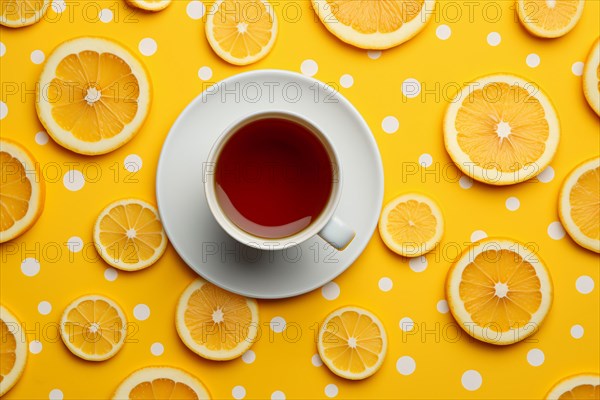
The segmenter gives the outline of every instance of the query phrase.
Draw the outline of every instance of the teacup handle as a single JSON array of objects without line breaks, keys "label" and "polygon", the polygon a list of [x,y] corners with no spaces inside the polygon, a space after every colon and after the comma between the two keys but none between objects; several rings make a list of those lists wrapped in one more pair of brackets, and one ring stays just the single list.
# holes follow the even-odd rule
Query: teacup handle
[{"label": "teacup handle", "polygon": [[338,250],[344,250],[354,238],[356,234],[355,234],[354,230],[347,225],[341,220],[334,215],[325,226],[318,234],[318,235],[332,246]]}]

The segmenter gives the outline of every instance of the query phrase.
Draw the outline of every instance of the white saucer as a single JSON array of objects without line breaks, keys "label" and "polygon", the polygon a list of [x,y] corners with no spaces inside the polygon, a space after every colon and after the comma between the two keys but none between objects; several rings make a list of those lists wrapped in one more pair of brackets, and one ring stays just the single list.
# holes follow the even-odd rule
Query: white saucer
[{"label": "white saucer", "polygon": [[[381,159],[376,143],[368,126],[356,109],[341,95],[323,83],[296,73],[279,70],[261,70],[239,74],[220,82],[208,89],[191,102],[177,119],[164,143],[157,168],[156,191],[159,211],[163,225],[172,245],[184,261],[196,272],[209,281],[227,290],[250,297],[263,298],[283,298],[299,295],[315,289],[330,281],[347,269],[364,250],[375,230],[383,199],[383,172]],[[356,237],[344,251],[336,251],[317,236],[298,246],[280,251],[264,252],[241,245],[223,231],[213,217],[206,202],[203,184],[203,166],[214,141],[231,122],[247,114],[263,110],[288,110],[305,116],[326,132],[338,152],[344,176],[342,193],[336,214],[356,231]]]}]

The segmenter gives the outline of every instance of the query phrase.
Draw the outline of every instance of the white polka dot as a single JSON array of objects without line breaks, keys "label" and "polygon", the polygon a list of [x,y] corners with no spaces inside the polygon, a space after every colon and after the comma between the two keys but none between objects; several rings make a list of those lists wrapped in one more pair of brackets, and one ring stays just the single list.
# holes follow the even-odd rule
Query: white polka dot
[{"label": "white polka dot", "polygon": [[304,75],[311,76],[315,76],[318,71],[318,65],[315,60],[310,59],[306,59],[308,60],[303,61],[301,65],[301,71]]},{"label": "white polka dot", "polygon": [[540,59],[539,55],[535,54],[536,53],[532,53],[526,56],[526,64],[531,68],[535,68],[538,66],[539,66],[541,60]]},{"label": "white polka dot", "polygon": [[81,171],[73,169],[71,169],[63,176],[63,183],[66,189],[70,191],[78,191],[83,188],[85,184],[85,180],[83,175]]},{"label": "white polka dot", "polygon": [[246,395],[246,390],[243,386],[237,385],[239,386],[235,386],[232,390],[232,397],[237,400],[243,399]]},{"label": "white polka dot", "polygon": [[375,60],[381,57],[382,53],[382,51],[376,50],[368,50],[367,53],[368,57],[371,59]]},{"label": "white polka dot", "polygon": [[473,391],[477,390],[481,387],[482,383],[482,376],[478,371],[474,370],[467,370],[462,374],[461,381],[462,385],[465,389],[469,391]]},{"label": "white polka dot", "polygon": [[0,101],[0,120],[5,119],[8,114],[8,108],[7,104],[2,101]]},{"label": "white polka dot", "polygon": [[584,329],[582,325],[576,324],[571,327],[570,332],[571,336],[575,339],[579,339],[583,337],[584,333]]},{"label": "white polka dot", "polygon": [[59,14],[65,11],[66,7],[66,4],[64,0],[53,0],[51,6],[54,12],[58,14]]},{"label": "white polka dot", "polygon": [[406,376],[410,375],[415,372],[416,367],[416,363],[414,359],[412,357],[408,356],[402,356],[397,360],[396,367],[397,371],[402,375]]},{"label": "white polka dot", "polygon": [[279,316],[275,316],[270,322],[270,326],[271,330],[277,333],[280,333],[284,331],[286,326],[286,320]]},{"label": "white polka dot", "polygon": [[127,156],[126,156],[124,160],[124,168],[128,171],[132,173],[135,173],[140,171],[143,165],[143,161],[141,157],[139,155],[135,154],[131,154]]},{"label": "white polka dot", "polygon": [[468,189],[472,187],[473,183],[473,181],[470,177],[466,176],[462,176],[459,180],[459,184],[462,189]]},{"label": "white polka dot", "polygon": [[99,13],[99,20],[104,23],[108,23],[112,21],[113,19],[113,12],[109,9],[101,9]]},{"label": "white polka dot", "polygon": [[314,354],[311,358],[311,362],[313,366],[318,367],[322,366],[323,364],[323,363],[319,355],[320,354]]},{"label": "white polka dot", "polygon": [[43,347],[42,343],[41,342],[37,340],[34,340],[29,343],[29,349],[30,353],[34,354],[38,354],[42,351]]},{"label": "white polka dot", "polygon": [[202,80],[206,81],[211,79],[213,74],[213,72],[211,68],[207,66],[202,66],[198,71],[198,77]]},{"label": "white polka dot", "polygon": [[485,231],[481,230],[475,230],[470,236],[470,240],[471,242],[475,242],[479,241],[488,237],[487,233]]},{"label": "white polka dot", "polygon": [[487,35],[487,43],[491,46],[497,46],[499,45],[501,41],[501,37],[499,33],[497,32],[492,32]]},{"label": "white polka dot", "polygon": [[427,268],[428,264],[428,262],[425,256],[418,256],[420,257],[411,258],[409,261],[409,266],[412,271],[417,272],[422,272]]},{"label": "white polka dot", "polygon": [[446,300],[439,300],[436,305],[436,308],[439,313],[445,314],[449,312],[449,308],[448,304]]},{"label": "white polka dot", "polygon": [[49,137],[47,133],[43,131],[39,131],[41,132],[37,132],[35,136],[35,142],[39,145],[44,145],[48,143],[49,139]]},{"label": "white polka dot", "polygon": [[277,390],[271,394],[271,400],[285,400],[286,398],[285,393],[279,390]]},{"label": "white polka dot", "polygon": [[163,344],[159,342],[156,342],[151,345],[150,350],[151,354],[155,356],[161,356],[164,352],[164,348]]},{"label": "white polka dot", "polygon": [[518,210],[520,206],[520,202],[518,198],[514,197],[510,197],[506,199],[505,204],[506,208],[510,211],[514,211]]},{"label": "white polka dot", "polygon": [[324,391],[325,395],[330,398],[336,397],[337,396],[339,391],[337,386],[334,384],[329,384],[325,387]]},{"label": "white polka dot", "polygon": [[543,183],[547,183],[551,182],[554,178],[555,174],[553,167],[549,166],[548,165],[541,173],[537,175],[538,180]]},{"label": "white polka dot", "polygon": [[397,118],[393,116],[388,116],[383,119],[382,124],[382,128],[386,133],[391,134],[396,132],[399,128],[399,122]]},{"label": "white polka dot", "polygon": [[451,35],[451,28],[447,25],[443,24],[445,25],[439,25],[436,30],[436,36],[441,40],[447,40]]},{"label": "white polka dot", "polygon": [[0,42],[0,57],[3,57],[5,55],[6,51],[6,47],[4,43],[2,42]]},{"label": "white polka dot", "polygon": [[547,228],[547,233],[550,237],[551,238],[555,240],[559,240],[563,238],[565,236],[565,232],[563,227],[560,222],[556,221],[550,223]]},{"label": "white polka dot", "polygon": [[414,322],[411,318],[407,317],[403,317],[399,322],[399,326],[401,330],[405,332],[409,332],[413,330],[414,328]]},{"label": "white polka dot", "polygon": [[431,155],[426,153],[425,153],[420,156],[418,161],[421,166],[426,168],[432,165],[433,160]]},{"label": "white polka dot", "polygon": [[134,307],[133,312],[134,316],[137,320],[142,321],[146,320],[149,318],[150,314],[150,308],[145,304],[138,304]]},{"label": "white polka dot", "polygon": [[38,312],[42,315],[47,315],[51,312],[52,308],[51,304],[47,301],[41,301],[38,305],[37,310],[38,308]]},{"label": "white polka dot", "polygon": [[204,16],[205,12],[205,7],[202,1],[190,1],[187,6],[186,8],[186,12],[190,19],[196,20],[200,19]]},{"label": "white polka dot", "polygon": [[545,356],[542,350],[538,349],[531,349],[527,354],[527,359],[528,363],[532,366],[537,367],[543,364],[545,359]]},{"label": "white polka dot", "polygon": [[49,400],[63,400],[63,396],[64,398],[63,392],[59,389],[52,389],[49,393]]},{"label": "white polka dot", "polygon": [[573,63],[571,67],[571,72],[576,76],[582,76],[583,74],[584,67],[584,63],[580,61]]},{"label": "white polka dot", "polygon": [[21,266],[21,270],[23,274],[27,276],[32,277],[38,274],[40,270],[40,263],[37,259],[33,258],[27,258],[22,261]]},{"label": "white polka dot", "polygon": [[322,295],[325,299],[330,300],[334,300],[338,298],[340,294],[340,288],[338,284],[334,282],[330,282],[326,284],[321,288],[321,291]]},{"label": "white polka dot", "polygon": [[157,49],[157,44],[155,40],[151,38],[143,38],[139,43],[138,48],[141,54],[145,56],[151,56],[156,53]]},{"label": "white polka dot", "polygon": [[30,56],[30,60],[35,64],[40,64],[44,62],[45,58],[45,53],[40,50],[35,50],[31,52]]},{"label": "white polka dot", "polygon": [[116,269],[112,268],[106,268],[104,272],[104,277],[107,281],[111,282],[116,280],[118,276],[118,273]]},{"label": "white polka dot", "polygon": [[393,287],[393,282],[390,278],[386,277],[382,277],[379,281],[378,284],[379,289],[384,292],[389,292]]},{"label": "white polka dot", "polygon": [[582,294],[588,294],[592,292],[594,288],[595,284],[593,279],[590,276],[584,275],[577,278],[576,283],[576,290]]},{"label": "white polka dot", "polygon": [[70,252],[74,252],[73,253],[82,251],[83,245],[83,241],[80,237],[76,236],[72,236],[67,240],[67,244],[66,245]]},{"label": "white polka dot", "polygon": [[402,93],[408,98],[414,98],[418,96],[420,94],[421,90],[421,85],[419,81],[413,78],[409,78],[405,80],[404,80],[402,84]]},{"label": "white polka dot", "polygon": [[340,85],[344,88],[348,88],[352,87],[354,83],[354,79],[351,75],[347,74],[345,74],[340,77]]},{"label": "white polka dot", "polygon": [[251,350],[247,350],[242,356],[242,358],[243,362],[247,364],[251,364],[255,361],[256,357],[256,356],[255,352]]}]

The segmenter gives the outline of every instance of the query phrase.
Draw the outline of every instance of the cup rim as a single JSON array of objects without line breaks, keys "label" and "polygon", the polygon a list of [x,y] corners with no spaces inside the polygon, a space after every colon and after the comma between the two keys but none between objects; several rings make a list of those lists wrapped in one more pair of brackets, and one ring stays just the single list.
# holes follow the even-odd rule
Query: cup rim
[{"label": "cup rim", "polygon": [[279,250],[299,244],[318,234],[333,217],[341,196],[342,188],[342,174],[339,157],[332,142],[322,129],[308,118],[297,113],[285,110],[270,110],[251,113],[239,118],[226,127],[214,143],[209,153],[206,164],[215,165],[225,144],[240,128],[253,121],[269,118],[281,118],[291,120],[302,125],[310,130],[324,145],[335,168],[331,194],[328,202],[315,221],[296,234],[276,239],[264,238],[251,234],[241,229],[227,216],[217,200],[215,184],[214,168],[205,168],[204,180],[205,196],[211,213],[222,228],[237,241],[248,246],[262,250]]}]

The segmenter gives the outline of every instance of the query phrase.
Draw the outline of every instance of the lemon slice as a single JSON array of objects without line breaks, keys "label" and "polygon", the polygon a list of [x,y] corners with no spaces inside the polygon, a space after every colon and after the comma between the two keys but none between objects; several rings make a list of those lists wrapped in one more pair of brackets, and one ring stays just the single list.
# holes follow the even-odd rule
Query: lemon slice
[{"label": "lemon slice", "polygon": [[39,165],[30,153],[20,145],[7,139],[0,139],[0,243],[8,241],[22,234],[34,225],[43,211],[45,194],[45,185],[40,173]]},{"label": "lemon slice", "polygon": [[600,375],[589,373],[587,374],[580,374],[568,377],[557,383],[551,390],[546,397],[547,400],[596,400],[600,399]]},{"label": "lemon slice", "polygon": [[157,12],[155,11],[160,11],[166,8],[171,4],[172,0],[127,0],[127,3],[132,6],[143,10]]},{"label": "lemon slice", "polygon": [[600,116],[600,37],[593,45],[587,58],[584,69],[583,76],[583,84],[584,94],[591,108]]},{"label": "lemon slice", "polygon": [[535,0],[517,0],[517,13],[520,21],[525,28],[533,35],[544,38],[556,38],[564,35],[572,30],[580,19],[584,8],[584,0],[549,0],[545,1]]},{"label": "lemon slice", "polygon": [[379,222],[379,232],[386,246],[398,254],[407,257],[415,257],[429,252],[439,244],[444,230],[444,223],[441,211],[437,204],[432,199],[419,194],[411,193],[402,195],[389,202],[383,209]]},{"label": "lemon slice", "polygon": [[271,4],[265,0],[217,0],[208,14],[205,27],[207,40],[215,53],[224,60],[235,65],[247,65],[255,62],[265,57],[273,47],[277,36],[278,28],[277,19]]},{"label": "lemon slice", "polygon": [[[22,330],[21,325],[17,318],[9,311],[4,307],[0,305],[0,396],[2,396],[12,388],[17,382],[23,373],[27,359],[27,343],[25,335],[21,335]],[[16,337],[15,333],[19,334]]]},{"label": "lemon slice", "polygon": [[112,300],[106,297],[98,295],[87,295],[74,300],[65,310],[61,319],[60,330],[61,338],[68,349],[75,355],[83,359],[91,361],[101,361],[111,358],[120,350],[124,343],[127,329],[127,321],[120,307]]},{"label": "lemon slice", "polygon": [[366,1],[344,0],[312,0],[313,7],[320,20],[330,32],[341,40],[357,47],[367,49],[387,49],[398,45],[412,38],[424,28],[432,15],[434,14],[435,0],[388,0]]},{"label": "lemon slice", "polygon": [[102,258],[112,266],[125,271],[134,271],[146,268],[155,263],[165,252],[167,245],[167,238],[155,207],[143,201],[135,199],[125,199],[111,203],[101,212],[96,221],[93,234],[95,247]]},{"label": "lemon slice", "polygon": [[122,381],[113,396],[113,400],[154,399],[169,400],[167,399],[180,400],[209,400],[210,396],[207,390],[200,380],[183,370],[177,368],[162,366],[155,367],[145,367],[134,372]]},{"label": "lemon slice", "polygon": [[493,185],[507,185],[525,181],[540,174],[553,158],[558,145],[560,133],[559,121],[553,106],[547,96],[534,84],[519,77],[508,75],[492,75],[475,80],[464,87],[449,104],[444,121],[444,136],[446,149],[453,161],[463,173],[476,180]]},{"label": "lemon slice", "polygon": [[251,347],[257,337],[259,316],[258,315],[258,306],[256,300],[231,293],[201,279],[197,279],[188,286],[182,294],[177,305],[176,316],[176,328],[181,339],[188,348],[197,354],[205,358],[215,360],[229,360],[240,356]]},{"label": "lemon slice", "polygon": [[62,146],[78,153],[92,155],[107,153],[125,144],[138,132],[148,115],[151,99],[151,87],[147,72],[141,62],[129,51],[112,40],[94,37],[84,37],[63,42],[47,58],[40,77],[36,99],[36,108],[39,119],[53,139]]},{"label": "lemon slice", "polygon": [[553,297],[552,283],[547,269],[538,256],[522,244],[509,239],[488,238],[469,246],[448,271],[446,282],[446,295],[450,310],[461,327],[470,335],[479,340],[497,345],[508,345],[522,340],[536,332],[550,309]]},{"label": "lemon slice", "polygon": [[50,0],[0,0],[0,25],[15,28],[31,25],[41,20],[45,15],[50,5]]},{"label": "lemon slice", "polygon": [[559,216],[565,229],[574,241],[584,248],[600,253],[600,219],[600,158],[594,158],[583,163],[574,169],[567,177],[562,186],[559,197]]},{"label": "lemon slice", "polygon": [[384,360],[387,350],[387,338],[385,330],[380,320],[372,313],[361,308],[350,306],[337,309],[326,317],[320,329],[317,343],[319,355],[324,363],[332,372],[341,377],[352,380],[359,380],[367,378],[379,370]]}]

